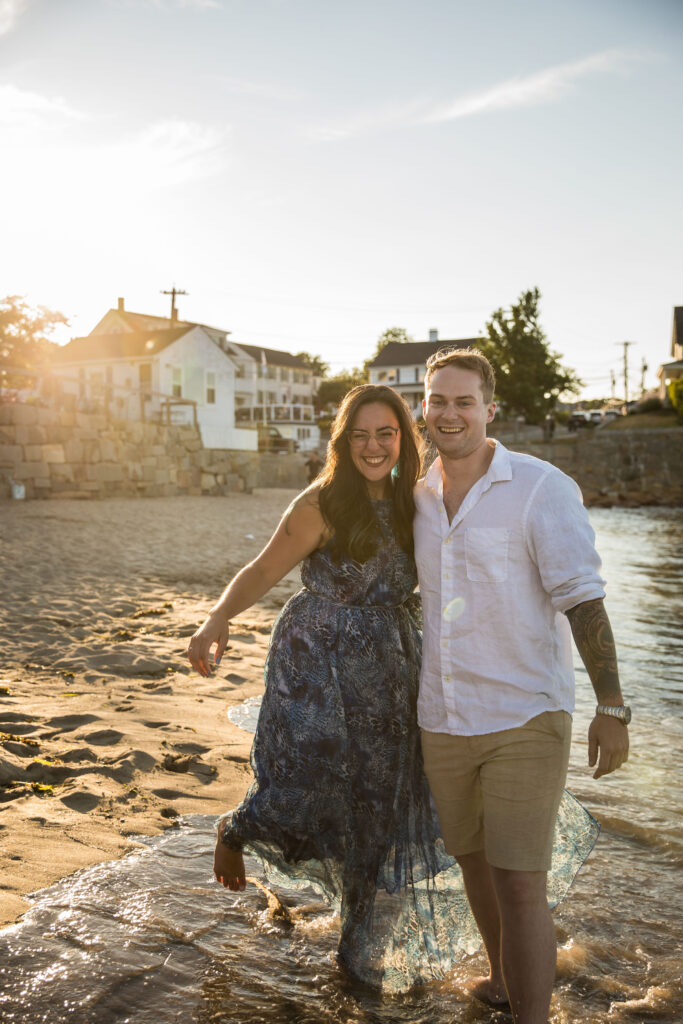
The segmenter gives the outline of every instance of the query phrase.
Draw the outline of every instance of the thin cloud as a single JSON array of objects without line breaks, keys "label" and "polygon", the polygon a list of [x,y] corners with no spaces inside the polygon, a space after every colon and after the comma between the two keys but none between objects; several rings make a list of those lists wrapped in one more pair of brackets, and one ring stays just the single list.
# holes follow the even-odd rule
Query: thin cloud
[{"label": "thin cloud", "polygon": [[221,171],[227,161],[226,132],[206,125],[183,121],[166,121],[155,124],[135,138],[114,148],[109,157],[113,163],[132,168],[151,186],[171,186],[207,178]]},{"label": "thin cloud", "polygon": [[488,89],[458,97],[446,104],[438,106],[423,118],[423,123],[439,123],[493,111],[540,105],[558,100],[569,94],[581,79],[600,73],[614,73],[624,71],[636,60],[643,59],[634,54],[613,50],[589,56],[578,61],[555,66],[526,76],[516,76]]},{"label": "thin cloud", "polygon": [[34,126],[47,120],[62,119],[79,120],[85,117],[82,113],[71,107],[61,97],[49,97],[29,91],[23,90],[11,84],[0,86],[0,124],[20,126]]},{"label": "thin cloud", "polygon": [[416,99],[402,105],[361,113],[343,120],[331,121],[315,126],[307,133],[316,141],[339,141],[376,131],[408,126],[441,123],[492,112],[540,105],[558,101],[574,91],[580,81],[592,75],[624,73],[636,62],[651,58],[652,54],[640,54],[616,50],[610,50],[583,58],[577,61],[554,66],[525,76],[517,76],[485,89],[459,96],[445,103]]},{"label": "thin cloud", "polygon": [[16,21],[26,7],[27,0],[0,0],[0,35],[6,34],[12,29]]}]

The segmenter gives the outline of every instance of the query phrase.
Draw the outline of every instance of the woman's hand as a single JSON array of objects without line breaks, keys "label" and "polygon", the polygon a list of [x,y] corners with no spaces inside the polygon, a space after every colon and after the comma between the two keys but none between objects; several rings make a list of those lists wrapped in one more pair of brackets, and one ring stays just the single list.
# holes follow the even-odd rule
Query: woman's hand
[{"label": "woman's hand", "polygon": [[214,666],[218,666],[228,643],[229,635],[229,620],[217,613],[211,613],[190,639],[187,651],[187,655],[192,666],[203,676],[209,677],[213,674],[210,664],[210,655],[211,647],[216,643],[216,649],[214,653]]}]

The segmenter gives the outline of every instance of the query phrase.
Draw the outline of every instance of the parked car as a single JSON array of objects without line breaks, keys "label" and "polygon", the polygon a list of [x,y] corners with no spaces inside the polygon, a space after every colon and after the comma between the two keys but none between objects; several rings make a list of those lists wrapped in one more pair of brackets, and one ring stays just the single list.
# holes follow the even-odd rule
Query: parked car
[{"label": "parked car", "polygon": [[604,417],[602,410],[595,409],[597,410],[591,410],[589,416],[591,424],[597,425],[603,422]]},{"label": "parked car", "polygon": [[575,410],[570,416],[566,426],[571,433],[582,429],[589,428],[595,425],[589,412],[582,410]]},{"label": "parked car", "polygon": [[297,442],[282,435],[277,427],[271,426],[259,427],[258,440],[258,448],[259,452],[283,453],[296,452],[299,446]]}]

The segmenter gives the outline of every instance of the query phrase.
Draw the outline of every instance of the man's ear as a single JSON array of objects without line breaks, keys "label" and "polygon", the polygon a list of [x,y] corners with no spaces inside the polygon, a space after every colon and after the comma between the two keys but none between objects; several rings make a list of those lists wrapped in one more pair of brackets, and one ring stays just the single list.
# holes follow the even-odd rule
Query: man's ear
[{"label": "man's ear", "polygon": [[488,409],[487,418],[486,422],[488,423],[492,422],[495,416],[495,413],[497,409],[497,403],[493,402],[489,404]]}]

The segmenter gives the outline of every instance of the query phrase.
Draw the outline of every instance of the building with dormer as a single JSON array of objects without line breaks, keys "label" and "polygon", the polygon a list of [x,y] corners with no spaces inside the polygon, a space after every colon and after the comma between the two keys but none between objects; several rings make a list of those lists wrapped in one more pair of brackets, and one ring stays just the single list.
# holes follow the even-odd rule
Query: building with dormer
[{"label": "building with dormer", "polygon": [[405,399],[417,419],[422,415],[422,400],[424,396],[423,382],[428,358],[441,349],[456,348],[467,348],[475,345],[479,339],[439,340],[437,329],[430,329],[428,341],[403,343],[399,342],[389,342],[369,364],[370,384],[388,384]]}]

